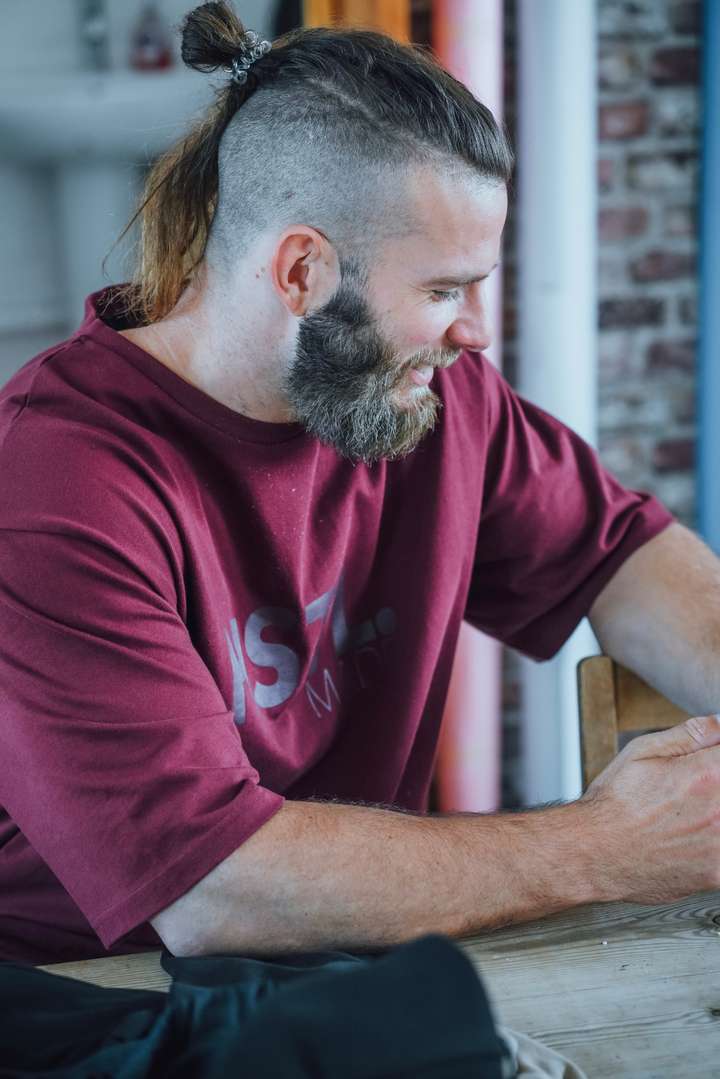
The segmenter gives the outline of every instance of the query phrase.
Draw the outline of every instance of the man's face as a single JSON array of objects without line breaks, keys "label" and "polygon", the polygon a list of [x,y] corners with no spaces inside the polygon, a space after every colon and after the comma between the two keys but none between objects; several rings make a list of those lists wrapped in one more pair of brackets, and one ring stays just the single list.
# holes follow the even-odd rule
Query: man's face
[{"label": "man's face", "polygon": [[460,176],[447,179],[430,170],[414,174],[406,190],[408,226],[400,237],[387,243],[371,271],[367,285],[349,273],[326,305],[303,318],[297,338],[295,357],[286,379],[286,392],[294,414],[308,431],[350,459],[369,461],[400,456],[412,450],[434,424],[440,401],[429,387],[434,368],[452,365],[463,347],[480,351],[491,344],[493,332],[484,293],[484,281],[496,264],[507,205],[505,189]]}]

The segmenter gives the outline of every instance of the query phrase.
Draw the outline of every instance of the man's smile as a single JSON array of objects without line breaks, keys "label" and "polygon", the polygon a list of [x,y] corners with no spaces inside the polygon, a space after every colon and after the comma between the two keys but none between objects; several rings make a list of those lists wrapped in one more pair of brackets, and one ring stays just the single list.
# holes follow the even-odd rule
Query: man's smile
[{"label": "man's smile", "polygon": [[408,378],[417,386],[423,387],[429,384],[433,376],[434,368],[432,365],[422,365],[410,370]]}]

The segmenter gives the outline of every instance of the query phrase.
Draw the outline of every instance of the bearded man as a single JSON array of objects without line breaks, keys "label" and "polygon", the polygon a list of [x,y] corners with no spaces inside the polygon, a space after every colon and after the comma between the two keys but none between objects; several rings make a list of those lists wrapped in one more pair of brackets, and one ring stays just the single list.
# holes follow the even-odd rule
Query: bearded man
[{"label": "bearded man", "polygon": [[596,900],[664,901],[720,885],[720,724],[711,716],[633,743],[577,802],[524,814],[434,817],[423,813],[461,618],[536,658],[550,658],[588,612],[602,647],[693,713],[714,713],[720,706],[720,587],[716,557],[648,496],[622,489],[572,431],[515,395],[481,355],[493,337],[483,287],[498,259],[512,156],[490,113],[428,58],[369,32],[308,29],[265,49],[243,30],[226,3],[199,7],[185,22],[182,56],[195,69],[226,71],[214,108],[152,172],[144,205],[140,267],[135,284],[92,296],[85,321],[71,340],[30,362],[2,392],[0,587],[3,741],[1,763],[0,954],[41,963],[167,946],[172,952],[265,954],[328,947],[367,951],[430,931],[459,935]]}]

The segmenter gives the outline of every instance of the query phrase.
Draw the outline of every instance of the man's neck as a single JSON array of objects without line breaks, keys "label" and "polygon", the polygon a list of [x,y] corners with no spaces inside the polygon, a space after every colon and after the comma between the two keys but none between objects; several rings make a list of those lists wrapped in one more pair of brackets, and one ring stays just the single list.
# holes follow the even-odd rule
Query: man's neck
[{"label": "man's neck", "polygon": [[287,314],[268,292],[266,282],[229,282],[205,268],[189,285],[175,308],[162,320],[140,328],[121,330],[121,334],[165,365],[186,381],[234,411],[252,418],[272,423],[287,422],[294,419],[281,393],[283,370],[289,350],[287,340],[290,328],[284,326]]}]

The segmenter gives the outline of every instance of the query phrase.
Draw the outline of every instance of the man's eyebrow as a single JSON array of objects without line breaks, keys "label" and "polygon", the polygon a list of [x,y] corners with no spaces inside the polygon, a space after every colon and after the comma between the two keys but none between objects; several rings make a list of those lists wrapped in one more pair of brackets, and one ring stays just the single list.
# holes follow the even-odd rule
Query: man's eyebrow
[{"label": "man's eyebrow", "polygon": [[486,279],[495,268],[500,265],[499,260],[487,274],[468,277],[450,277],[434,278],[424,283],[423,287],[430,288],[448,289],[461,287],[475,283]]}]

